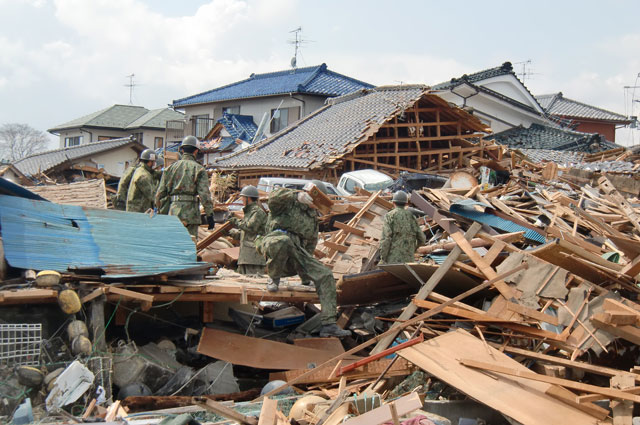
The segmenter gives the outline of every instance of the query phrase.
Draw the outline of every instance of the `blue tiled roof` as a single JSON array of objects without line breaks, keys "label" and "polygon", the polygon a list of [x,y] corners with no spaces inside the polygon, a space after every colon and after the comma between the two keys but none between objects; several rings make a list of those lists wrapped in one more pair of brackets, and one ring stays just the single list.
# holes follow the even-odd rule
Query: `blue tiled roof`
[{"label": "blue tiled roof", "polygon": [[224,86],[205,92],[173,101],[174,108],[188,105],[215,102],[227,100],[238,99],[293,93],[315,94],[330,97],[341,96],[365,88],[373,88],[370,84],[328,70],[326,64],[322,65],[261,74],[253,74],[247,79]]},{"label": "blue tiled roof", "polygon": [[253,122],[253,117],[248,115],[230,114],[224,113],[222,117],[218,119],[218,122],[222,124],[234,141],[238,139],[250,142],[252,141],[258,129],[257,125]]}]

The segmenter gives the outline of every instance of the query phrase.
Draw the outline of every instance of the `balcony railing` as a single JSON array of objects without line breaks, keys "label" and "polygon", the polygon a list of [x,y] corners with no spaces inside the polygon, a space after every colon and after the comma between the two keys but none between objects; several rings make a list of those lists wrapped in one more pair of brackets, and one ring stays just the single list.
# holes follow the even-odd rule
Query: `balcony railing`
[{"label": "balcony railing", "polygon": [[167,143],[170,143],[180,141],[187,135],[194,135],[200,140],[204,139],[209,132],[213,127],[215,123],[215,120],[207,117],[192,117],[188,120],[168,120],[166,123],[165,136]]}]

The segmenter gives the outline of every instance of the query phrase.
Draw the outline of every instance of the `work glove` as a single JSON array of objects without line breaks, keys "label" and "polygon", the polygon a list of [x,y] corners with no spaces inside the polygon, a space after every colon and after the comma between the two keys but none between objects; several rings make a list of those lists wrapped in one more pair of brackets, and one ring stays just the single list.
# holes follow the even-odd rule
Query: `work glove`
[{"label": "work glove", "polygon": [[237,227],[240,221],[237,217],[233,216],[235,217],[231,217],[228,221],[235,227]]},{"label": "work glove", "polygon": [[311,206],[313,205],[313,199],[308,193],[304,192],[300,192],[297,196],[297,200],[302,203],[306,205]]},{"label": "work glove", "polygon": [[215,226],[214,217],[213,215],[210,215],[206,217],[208,225],[208,230],[213,230]]}]

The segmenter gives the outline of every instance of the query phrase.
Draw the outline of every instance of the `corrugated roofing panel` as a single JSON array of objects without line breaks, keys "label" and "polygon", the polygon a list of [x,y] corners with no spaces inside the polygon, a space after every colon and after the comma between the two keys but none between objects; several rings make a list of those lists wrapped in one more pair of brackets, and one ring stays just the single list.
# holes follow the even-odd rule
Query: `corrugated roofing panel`
[{"label": "corrugated roofing panel", "polygon": [[533,230],[497,216],[489,213],[465,208],[461,205],[452,204],[450,208],[451,212],[472,220],[485,224],[508,233],[524,231],[524,236],[526,239],[542,243],[546,242],[545,236]]},{"label": "corrugated roofing panel", "polygon": [[60,272],[98,270],[103,270],[105,278],[121,278],[178,273],[195,268],[207,268],[207,263],[197,263],[195,246],[186,230],[177,217],[160,215],[151,218],[146,214],[109,210],[93,209],[0,195],[0,224],[6,259],[11,266],[24,269],[45,270],[55,270]]}]

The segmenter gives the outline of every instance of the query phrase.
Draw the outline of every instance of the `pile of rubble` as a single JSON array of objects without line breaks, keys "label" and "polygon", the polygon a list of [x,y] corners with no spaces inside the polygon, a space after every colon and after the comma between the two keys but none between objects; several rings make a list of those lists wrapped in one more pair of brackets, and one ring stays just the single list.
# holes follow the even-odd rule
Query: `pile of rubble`
[{"label": "pile of rubble", "polygon": [[[425,188],[411,192],[410,207],[427,236],[428,244],[418,249],[414,263],[377,265],[383,217],[392,207],[389,193],[360,191],[353,197],[322,201],[323,229],[315,255],[332,270],[338,281],[339,326],[354,333],[344,340],[312,337],[320,325],[315,291],[291,277],[274,296],[265,291],[266,277],[245,277],[231,271],[238,254],[238,244],[225,235],[230,225],[221,223],[211,234],[204,232],[196,248],[201,259],[216,265],[209,276],[143,279],[122,285],[82,276],[62,276],[68,287],[78,292],[82,303],[106,302],[107,321],[101,323],[81,308],[66,317],[67,339],[54,335],[27,341],[30,328],[13,334],[14,348],[33,350],[24,357],[1,353],[5,368],[0,389],[4,416],[20,424],[36,418],[43,423],[78,423],[82,422],[190,424],[201,423],[282,424],[498,424],[631,423],[638,396],[640,327],[639,276],[640,272],[640,204],[638,198],[616,188],[613,177],[603,176],[582,185],[553,166],[508,163],[492,165],[499,171],[511,168],[505,183],[488,184],[482,179],[485,170],[467,169],[469,184],[450,184],[454,176],[440,189]],[[1,300],[27,300],[17,292],[35,289],[5,287],[0,289]],[[195,303],[201,308],[201,321],[186,320],[180,307]],[[233,198],[218,207],[218,214],[226,218]]]}]

